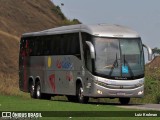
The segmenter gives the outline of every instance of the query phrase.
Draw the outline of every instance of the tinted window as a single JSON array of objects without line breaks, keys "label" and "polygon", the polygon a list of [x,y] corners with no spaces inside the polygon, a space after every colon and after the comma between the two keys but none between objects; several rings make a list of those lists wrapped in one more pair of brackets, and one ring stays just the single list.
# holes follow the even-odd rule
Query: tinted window
[{"label": "tinted window", "polygon": [[80,51],[79,34],[77,33],[73,33],[71,34],[67,34],[55,35],[45,36],[31,37],[25,38],[25,43],[22,44],[26,44],[26,40],[27,42],[27,47],[28,45],[30,50],[29,55],[33,56],[48,55],[74,55],[80,58]]}]

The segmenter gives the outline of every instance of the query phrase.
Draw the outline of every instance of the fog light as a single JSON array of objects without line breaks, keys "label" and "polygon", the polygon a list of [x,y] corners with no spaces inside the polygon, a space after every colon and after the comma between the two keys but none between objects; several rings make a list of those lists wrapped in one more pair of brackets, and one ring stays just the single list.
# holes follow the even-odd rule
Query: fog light
[{"label": "fog light", "polygon": [[102,91],[101,90],[97,90],[98,95],[99,94],[102,94]]},{"label": "fog light", "polygon": [[138,94],[138,95],[142,95],[143,93],[143,91],[139,91]]}]

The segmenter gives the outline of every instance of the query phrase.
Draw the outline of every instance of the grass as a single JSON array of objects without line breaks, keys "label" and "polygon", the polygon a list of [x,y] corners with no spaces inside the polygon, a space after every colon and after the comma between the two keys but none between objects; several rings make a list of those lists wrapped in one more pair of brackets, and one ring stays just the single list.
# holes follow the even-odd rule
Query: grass
[{"label": "grass", "polygon": [[[12,96],[0,95],[0,111],[84,111],[113,111],[113,113],[114,115],[114,111],[124,111],[127,113],[127,111],[133,111],[133,110],[134,109],[126,109],[117,107],[113,105],[103,104],[90,103],[88,104],[82,104],[69,102],[65,100],[58,101],[56,100],[49,100],[51,101],[46,100],[42,100],[32,99],[28,97]],[[103,117],[71,117],[73,118],[65,117],[52,117],[44,118],[43,116],[42,120],[50,120],[57,119],[64,120],[68,119],[75,120],[75,119],[82,120],[103,120],[110,119],[110,120],[114,119],[125,120],[131,119],[132,120],[144,120],[142,119],[148,120],[152,119],[154,120],[158,120],[158,118],[148,118],[136,117],[138,118],[132,117],[107,117],[109,118]],[[115,116],[117,116],[117,113],[115,112]],[[134,111],[138,111],[137,112],[139,111],[135,110]],[[61,113],[62,112],[58,113],[61,114]],[[96,115],[96,112],[95,113]]]},{"label": "grass", "polygon": [[48,100],[44,100],[30,99],[29,97],[11,96],[0,95],[0,101],[1,107],[0,105],[0,110],[4,110],[17,111],[19,110],[24,111],[92,111],[115,111],[120,110],[118,111],[125,110],[125,109],[114,107],[111,105],[106,105],[88,104],[82,104],[69,102],[65,100]]}]

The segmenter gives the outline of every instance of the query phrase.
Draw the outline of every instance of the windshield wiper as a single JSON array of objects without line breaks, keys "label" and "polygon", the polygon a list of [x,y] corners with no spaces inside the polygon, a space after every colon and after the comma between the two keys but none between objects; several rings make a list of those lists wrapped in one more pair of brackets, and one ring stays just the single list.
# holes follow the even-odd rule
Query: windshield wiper
[{"label": "windshield wiper", "polygon": [[125,65],[126,60],[125,57],[125,53],[124,55],[124,67]]},{"label": "windshield wiper", "polygon": [[118,63],[117,54],[116,52],[116,60],[114,62],[113,66],[110,71],[109,76],[111,76],[114,68],[118,67]]},{"label": "windshield wiper", "polygon": [[[124,53],[124,57],[123,61],[124,59],[123,63],[124,61],[124,66],[128,65],[126,66],[128,66],[128,70],[131,76],[135,76],[134,75],[132,71],[130,66],[126,60],[125,55]],[[114,62],[113,67],[112,67],[110,72],[109,75],[110,76],[111,76],[115,67],[119,67],[118,66],[118,64],[117,53],[116,55],[116,60]],[[117,65],[117,66],[116,66],[116,65]]]},{"label": "windshield wiper", "polygon": [[[114,66],[118,67],[118,64],[117,53],[116,54],[116,59],[113,65],[113,67],[116,67]],[[116,65],[117,65],[117,66],[116,66]]]}]

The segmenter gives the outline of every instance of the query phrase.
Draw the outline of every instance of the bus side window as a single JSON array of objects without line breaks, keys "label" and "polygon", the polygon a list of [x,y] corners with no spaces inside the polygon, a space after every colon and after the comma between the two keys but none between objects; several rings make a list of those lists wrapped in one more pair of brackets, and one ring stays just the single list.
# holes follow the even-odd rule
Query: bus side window
[{"label": "bus side window", "polygon": [[92,71],[92,61],[89,47],[90,46],[86,45],[86,49],[84,57],[85,57],[85,63],[87,68],[91,73]]},{"label": "bus side window", "polygon": [[35,45],[34,40],[30,39],[30,45],[29,43],[30,52],[30,56],[33,56],[34,55],[34,51],[33,50]]},{"label": "bus side window", "polygon": [[23,39],[21,39],[20,46],[20,54],[23,56],[25,56],[25,47],[24,49],[25,44],[25,40]]},{"label": "bus side window", "polygon": [[44,37],[43,44],[42,48],[43,46],[43,55],[51,55],[51,38],[49,37]]},{"label": "bus side window", "polygon": [[43,55],[43,36],[42,38],[40,37],[36,37],[35,40],[35,46],[34,51],[34,55],[39,56]]},{"label": "bus side window", "polygon": [[60,41],[60,36],[56,35],[54,37],[54,43],[53,41],[54,48],[53,53],[54,51],[55,55],[61,55],[60,52],[60,45],[61,39]]},{"label": "bus side window", "polygon": [[78,57],[80,59],[81,59],[80,46],[79,34],[77,33],[75,33],[73,37],[74,45],[75,45],[74,49],[75,51],[74,55]]}]

